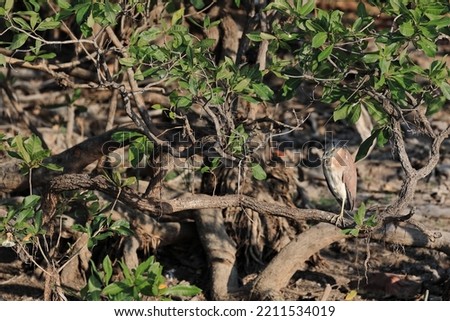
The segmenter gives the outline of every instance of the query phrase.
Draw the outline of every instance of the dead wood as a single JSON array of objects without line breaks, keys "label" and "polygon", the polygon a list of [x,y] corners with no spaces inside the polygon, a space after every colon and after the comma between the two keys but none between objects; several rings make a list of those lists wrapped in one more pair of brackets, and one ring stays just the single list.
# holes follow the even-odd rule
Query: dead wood
[{"label": "dead wood", "polygon": [[[261,214],[268,214],[295,220],[305,220],[310,219],[323,222],[330,222],[335,214],[321,210],[311,209],[302,209],[273,204],[258,200],[252,197],[241,195],[211,196],[202,194],[196,194],[191,197],[185,197],[168,200],[161,200],[150,198],[143,198],[130,188],[123,188],[118,198],[125,204],[139,211],[144,212],[159,217],[189,210],[238,207],[249,208]],[[69,190],[84,189],[98,190],[116,198],[118,194],[118,188],[111,185],[105,177],[100,175],[92,177],[86,174],[66,174],[58,177],[52,180],[49,186],[50,190],[54,192],[60,192]]]},{"label": "dead wood", "polygon": [[[247,208],[262,214],[282,217],[297,221],[311,220],[330,223],[335,214],[319,210],[294,208],[265,202],[249,196],[241,195],[212,196],[201,194],[196,194],[191,197],[176,198],[171,200],[160,200],[149,198],[143,198],[130,188],[123,188],[119,196],[120,201],[136,210],[133,219],[139,224],[148,223],[148,217],[145,213],[156,217],[177,220],[175,213],[184,212],[184,219],[194,219],[194,215],[185,211],[207,209],[220,209],[236,207]],[[85,174],[66,174],[52,180],[48,188],[53,192],[60,192],[69,190],[84,189],[98,190],[114,197],[118,195],[118,189],[110,184],[104,176],[91,177]],[[418,230],[413,233],[413,228],[406,229],[410,237],[401,238],[397,237],[397,233],[406,233],[400,227],[390,242],[413,246],[423,246],[448,253],[449,239],[444,232],[436,232],[437,239],[425,241],[421,238],[427,234]],[[165,230],[176,239],[187,237],[192,231],[187,221],[185,227],[177,226],[161,228],[161,231]],[[371,238],[380,240],[385,238],[377,231]],[[414,240],[415,236],[419,240]]]},{"label": "dead wood", "polygon": [[417,229],[417,227],[409,224],[403,224],[399,225],[393,224],[388,224],[384,229],[380,229],[371,235],[371,239],[383,241],[387,243],[415,247],[433,249],[444,253],[450,256],[450,233],[444,231],[434,232],[435,237],[431,239],[429,234]]},{"label": "dead wood", "polygon": [[227,300],[229,292],[236,290],[238,287],[238,276],[236,266],[236,245],[227,233],[225,228],[222,214],[220,210],[208,209],[196,211],[196,222],[200,238],[204,249],[211,265],[211,284],[210,288],[211,292],[210,297],[215,300]]},{"label": "dead wood", "polygon": [[[304,269],[310,256],[316,253],[330,244],[346,237],[341,230],[331,225],[323,223],[319,223],[307,231],[300,234],[285,247],[280,252],[266,267],[256,280],[252,288],[252,298],[258,300],[275,300],[283,298],[280,290],[288,285],[289,281],[296,271]],[[389,223],[384,229],[380,229],[370,235],[371,241],[380,241],[391,244],[432,249],[450,255],[450,233],[446,232],[439,232],[439,237],[431,241],[429,235],[419,230],[413,225],[397,226]]]},{"label": "dead wood", "polygon": [[341,230],[333,225],[321,223],[312,227],[308,230],[300,234],[285,247],[280,252],[267,266],[257,278],[252,289],[252,299],[259,300],[282,300],[280,289],[288,285],[288,282],[296,271],[304,268],[306,260],[321,249],[345,237]]}]

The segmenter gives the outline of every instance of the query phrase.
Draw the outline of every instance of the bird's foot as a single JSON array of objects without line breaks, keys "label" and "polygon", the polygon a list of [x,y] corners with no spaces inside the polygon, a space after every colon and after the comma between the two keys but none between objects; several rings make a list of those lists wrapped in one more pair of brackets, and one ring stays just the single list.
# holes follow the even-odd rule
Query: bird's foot
[{"label": "bird's foot", "polygon": [[341,226],[344,220],[343,213],[339,214],[336,214],[330,221],[330,222],[335,224],[335,225],[339,227],[340,226]]}]

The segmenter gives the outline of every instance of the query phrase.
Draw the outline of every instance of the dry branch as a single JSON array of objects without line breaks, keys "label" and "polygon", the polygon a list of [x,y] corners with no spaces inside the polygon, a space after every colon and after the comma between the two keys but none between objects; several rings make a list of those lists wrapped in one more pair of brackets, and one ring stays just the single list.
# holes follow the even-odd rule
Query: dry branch
[{"label": "dry branch", "polygon": [[255,282],[252,289],[252,295],[253,299],[262,300],[272,300],[281,299],[280,291],[283,287],[287,286],[289,281],[296,271],[304,268],[306,260],[323,248],[345,237],[340,229],[330,224],[321,223],[312,227],[308,230],[300,234],[285,247],[280,252],[268,265],[258,277]]},{"label": "dry branch", "polygon": [[[156,217],[163,215],[168,215],[184,211],[205,209],[239,207],[251,209],[259,213],[283,217],[294,220],[312,220],[324,222],[330,222],[335,214],[329,212],[313,209],[300,209],[263,202],[252,197],[240,195],[213,196],[202,194],[196,194],[191,197],[185,197],[168,200],[161,200],[142,197],[130,188],[123,188],[120,194],[119,199],[125,204],[140,211],[145,212]],[[58,177],[51,182],[49,187],[52,192],[60,192],[68,190],[85,189],[94,189],[105,193],[115,198],[118,193],[117,187],[112,186],[104,176],[100,176],[91,177],[86,174],[66,174]]]},{"label": "dry branch", "polygon": [[[201,194],[196,194],[191,197],[185,197],[168,200],[162,200],[150,198],[144,198],[139,195],[130,188],[124,188],[120,194],[119,200],[139,213],[144,212],[159,218],[164,217],[167,219],[171,217],[176,213],[192,210],[211,209],[221,209],[233,207],[239,207],[251,209],[261,214],[277,216],[295,220],[313,220],[319,222],[326,222],[330,223],[335,214],[320,210],[295,208],[273,204],[261,201],[249,196],[241,195],[212,196]],[[375,240],[385,240],[385,236],[389,237],[388,242],[412,246],[425,247],[438,250],[450,254],[449,246],[450,242],[450,237],[444,232],[439,232],[443,236],[434,241],[421,239],[426,234],[416,229],[398,227],[394,234],[389,227],[385,235],[383,228],[377,231],[370,237]],[[111,185],[107,179],[103,176],[99,176],[91,177],[86,174],[66,174],[52,180],[48,188],[55,193],[69,190],[84,189],[94,189],[105,193],[113,197],[117,196],[118,192],[117,188]],[[183,218],[195,219],[194,215],[186,213]],[[406,233],[410,237],[402,237]]]},{"label": "dry branch", "polygon": [[215,300],[224,300],[228,299],[228,293],[238,289],[238,276],[236,266],[236,244],[228,235],[226,231],[222,214],[220,210],[209,209],[197,211],[196,220],[199,235],[204,249],[211,265],[211,297]]}]

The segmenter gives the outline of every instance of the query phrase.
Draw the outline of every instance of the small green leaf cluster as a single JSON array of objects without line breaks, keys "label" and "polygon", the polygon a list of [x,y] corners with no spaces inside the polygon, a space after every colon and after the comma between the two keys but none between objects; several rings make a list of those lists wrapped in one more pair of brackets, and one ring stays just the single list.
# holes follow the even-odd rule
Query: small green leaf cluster
[{"label": "small green leaf cluster", "polygon": [[88,37],[92,35],[94,23],[97,23],[102,26],[113,26],[117,23],[117,15],[123,11],[119,4],[107,0],[103,1],[90,1],[84,0],[74,3],[64,0],[57,0],[57,3],[61,10],[56,16],[57,20],[61,21],[69,17],[74,16],[75,20],[81,31],[84,37]]},{"label": "small green leaf cluster", "polygon": [[130,300],[139,301],[146,297],[150,297],[161,300],[170,300],[171,297],[190,297],[201,293],[201,289],[192,285],[185,285],[181,284],[175,285],[169,285],[166,279],[163,275],[163,267],[157,262],[153,256],[150,257],[139,265],[136,269],[130,269],[123,261],[119,262],[119,268],[123,276],[123,280],[112,281],[113,271],[113,264],[107,255],[102,262],[102,270],[97,269],[93,263],[91,265],[91,276],[89,277],[87,285],[80,291],[84,300],[101,300],[103,299],[115,301],[119,301]]},{"label": "small green leaf cluster", "polygon": [[249,137],[249,135],[245,130],[243,124],[240,124],[236,129],[232,131],[228,139],[227,149],[230,151],[230,154],[241,158],[247,154],[248,152],[246,149],[246,144]]},{"label": "small green leaf cluster", "polygon": [[21,204],[9,206],[6,216],[0,218],[0,241],[2,246],[9,247],[14,246],[18,242],[22,244],[32,243],[35,237],[39,235],[44,235],[46,232],[42,225],[43,223],[43,213],[41,209],[39,209],[41,196],[33,195],[29,195],[22,200]]},{"label": "small green leaf cluster", "polygon": [[36,58],[49,59],[56,57],[54,53],[49,53],[41,49],[42,43],[36,35],[43,32],[57,28],[60,26],[60,22],[57,18],[56,15],[42,19],[39,13],[41,6],[38,1],[33,0],[25,1],[23,3],[26,9],[22,11],[13,11],[14,4],[14,0],[6,0],[4,7],[0,7],[0,19],[3,20],[7,28],[15,31],[13,38],[8,48],[11,50],[15,50],[22,47],[26,43],[28,39],[35,39],[35,46],[32,50],[33,54],[26,57],[26,61],[34,61]]},{"label": "small green leaf cluster", "polygon": [[200,171],[202,174],[208,172],[212,172],[218,168],[219,168],[222,163],[220,157],[214,157],[211,161],[209,165],[203,165],[200,169]]},{"label": "small green leaf cluster", "polygon": [[128,221],[124,220],[119,220],[113,221],[109,212],[110,204],[108,203],[102,205],[99,200],[99,198],[91,191],[84,192],[78,192],[69,199],[72,201],[77,201],[83,204],[88,213],[87,221],[83,224],[74,224],[71,229],[87,234],[88,238],[88,249],[92,250],[99,242],[115,235],[128,236],[133,234]]},{"label": "small green leaf cluster", "polygon": [[[120,143],[129,142],[128,160],[133,167],[137,167],[142,160],[143,160],[145,156],[149,157],[154,148],[154,144],[144,135],[140,133],[132,131],[120,131],[112,134],[112,139]],[[132,185],[132,183],[126,184],[126,186]]]},{"label": "small green leaf cluster", "polygon": [[[178,24],[180,17],[172,26],[154,26],[149,29],[132,36],[129,50],[130,56],[119,60],[123,67],[136,67],[135,79],[140,80],[151,78],[157,83],[173,84],[175,89],[169,95],[171,109],[173,113],[179,108],[186,110],[190,108],[195,104],[203,104],[207,103],[214,106],[222,106],[228,98],[238,96],[252,102],[272,100],[273,92],[263,81],[263,73],[255,66],[246,65],[239,67],[228,57],[217,67],[212,51],[215,41],[211,39],[196,39],[189,31],[188,27]],[[205,22],[203,28],[207,29],[217,22]],[[166,39],[163,44],[157,44],[157,40],[162,38]],[[172,113],[172,118],[176,117]]]},{"label": "small green leaf cluster", "polygon": [[[232,131],[228,139],[227,148],[231,155],[232,155],[239,159],[244,159],[245,157],[249,157],[251,153],[248,149],[248,144],[249,134],[247,133],[242,123],[236,129]],[[264,180],[268,177],[262,166],[258,163],[252,161],[248,163],[251,170],[252,176],[254,178],[257,180]]]},{"label": "small green leaf cluster", "polygon": [[366,208],[364,203],[362,203],[358,209],[354,216],[354,221],[356,225],[354,227],[347,229],[343,229],[343,233],[347,235],[351,235],[357,237],[361,231],[364,231],[376,226],[376,215],[374,214],[367,218],[366,217]]},{"label": "small green leaf cluster", "polygon": [[44,159],[50,156],[51,151],[43,148],[41,140],[34,134],[25,139],[19,134],[9,139],[1,138],[0,139],[7,142],[1,148],[6,150],[9,156],[16,158],[22,161],[20,164],[22,174],[29,174],[32,169],[36,169],[42,166],[48,169],[56,171],[63,171],[63,167],[52,163],[44,162]]}]

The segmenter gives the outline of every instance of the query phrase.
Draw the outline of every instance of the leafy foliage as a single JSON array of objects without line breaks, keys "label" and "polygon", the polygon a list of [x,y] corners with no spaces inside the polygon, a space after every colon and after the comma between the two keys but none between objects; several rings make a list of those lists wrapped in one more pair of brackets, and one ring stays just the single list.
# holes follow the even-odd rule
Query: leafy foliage
[{"label": "leafy foliage", "polygon": [[[421,50],[428,56],[434,58],[437,53],[437,42],[441,36],[446,37],[450,34],[449,17],[450,8],[447,1],[437,0],[432,1],[410,0],[368,1],[371,5],[376,6],[380,13],[391,17],[395,23],[390,30],[378,30],[374,16],[369,15],[365,4],[360,2],[357,10],[358,18],[351,24],[346,23],[340,11],[325,11],[314,7],[314,1],[294,1],[292,5],[286,0],[278,0],[269,4],[266,10],[276,10],[286,19],[274,22],[271,29],[274,34],[254,33],[248,36],[253,41],[269,40],[269,49],[275,63],[269,67],[276,74],[286,79],[282,89],[284,98],[290,98],[296,93],[300,79],[314,82],[323,86],[323,92],[319,100],[338,105],[334,113],[334,121],[345,119],[353,123],[359,119],[362,108],[366,108],[376,123],[372,140],[376,137],[380,146],[389,140],[389,120],[391,116],[383,105],[388,99],[392,106],[401,110],[414,109],[424,102],[429,115],[441,109],[445,102],[444,97],[448,102],[450,86],[448,82],[449,70],[443,60],[434,60],[429,67],[422,66],[412,59],[408,53],[415,49]],[[286,49],[292,50],[295,59],[294,63],[277,59],[279,52]],[[361,150],[359,157],[363,157]]]},{"label": "leafy foliage", "polygon": [[43,213],[40,208],[39,210],[40,196],[34,195],[29,195],[23,199],[22,203],[16,206],[9,206],[7,214],[5,217],[0,218],[0,240],[2,246],[7,247],[15,246],[17,242],[24,244],[32,243],[35,237],[46,234],[46,230],[42,227],[43,221]]},{"label": "leafy foliage", "polygon": [[61,171],[64,169],[60,166],[52,163],[44,162],[44,159],[50,156],[51,151],[43,148],[41,140],[36,135],[32,135],[28,138],[24,140],[24,138],[19,134],[12,138],[7,140],[9,147],[4,147],[10,156],[21,160],[21,170],[23,174],[29,174],[32,169],[38,168],[42,166],[51,170],[57,171]]},{"label": "leafy foliage", "polygon": [[137,301],[142,300],[144,296],[150,297],[161,300],[170,300],[171,297],[190,297],[198,294],[202,291],[196,286],[179,284],[177,285],[168,285],[167,279],[163,275],[163,268],[152,256],[140,264],[136,269],[130,270],[122,260],[119,265],[124,279],[120,281],[112,281],[113,267],[110,257],[106,256],[103,261],[103,271],[99,271],[94,264],[91,265],[92,273],[85,288],[81,292],[82,296],[87,300],[100,300],[104,298],[109,300],[116,301],[133,300]]},{"label": "leafy foliage", "polygon": [[376,215],[372,214],[370,217],[366,218],[366,208],[364,203],[362,203],[355,214],[353,220],[354,218],[355,225],[353,228],[345,229],[344,228],[343,233],[357,237],[361,231],[364,231],[369,230],[375,226],[376,226]]}]

